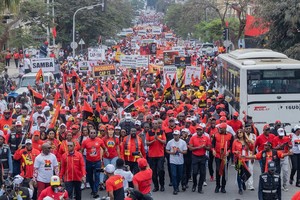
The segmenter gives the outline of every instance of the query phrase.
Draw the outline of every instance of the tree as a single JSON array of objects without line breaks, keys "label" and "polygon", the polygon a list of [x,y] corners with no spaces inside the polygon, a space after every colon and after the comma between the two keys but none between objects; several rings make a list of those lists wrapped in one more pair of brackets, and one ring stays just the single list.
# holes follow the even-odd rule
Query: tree
[{"label": "tree", "polygon": [[269,31],[267,35],[268,39],[267,47],[286,54],[290,57],[300,60],[300,5],[299,1],[291,0],[282,1],[272,0],[262,0],[257,2],[257,15],[262,18],[269,27]]}]

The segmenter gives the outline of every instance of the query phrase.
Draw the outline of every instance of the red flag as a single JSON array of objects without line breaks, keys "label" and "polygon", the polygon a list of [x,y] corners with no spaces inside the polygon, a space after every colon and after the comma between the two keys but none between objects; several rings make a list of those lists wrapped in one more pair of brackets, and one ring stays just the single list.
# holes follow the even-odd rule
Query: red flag
[{"label": "red flag", "polygon": [[220,176],[224,176],[225,175],[224,172],[225,170],[223,169],[226,169],[227,159],[227,155],[226,157],[227,151],[227,141],[226,141],[224,150],[225,151],[221,152],[221,162],[219,170],[219,174]]},{"label": "red flag", "polygon": [[60,105],[57,105],[56,108],[55,112],[51,120],[51,123],[49,124],[49,128],[54,128],[56,122],[58,118],[60,111]]},{"label": "red flag", "polygon": [[101,93],[101,88],[100,81],[101,80],[97,79],[97,92],[98,94]]},{"label": "red flag", "polygon": [[34,99],[36,105],[37,103],[37,105],[41,104],[44,99],[43,95],[39,93],[32,89],[30,85],[28,87],[29,92]]},{"label": "red flag", "polygon": [[60,96],[59,92],[56,92],[54,98],[54,104],[53,104],[55,108],[57,106],[57,102]]},{"label": "red flag", "polygon": [[125,108],[124,107],[124,112],[130,113],[131,112],[135,109],[136,109],[140,108],[144,106],[144,98],[139,98],[139,99],[130,104]]},{"label": "red flag", "polygon": [[40,81],[43,82],[44,82],[44,80],[42,68],[40,68],[36,75],[36,81],[37,85]]},{"label": "red flag", "polygon": [[166,74],[166,82],[164,86],[164,93],[169,89],[171,88],[171,84],[170,80]]},{"label": "red flag", "polygon": [[56,27],[53,27],[52,30],[52,34],[55,39],[57,36],[57,34]]},{"label": "red flag", "polygon": [[84,100],[84,104],[82,108],[82,112],[83,120],[88,119],[90,119],[93,115],[93,110],[91,106],[85,101]]}]

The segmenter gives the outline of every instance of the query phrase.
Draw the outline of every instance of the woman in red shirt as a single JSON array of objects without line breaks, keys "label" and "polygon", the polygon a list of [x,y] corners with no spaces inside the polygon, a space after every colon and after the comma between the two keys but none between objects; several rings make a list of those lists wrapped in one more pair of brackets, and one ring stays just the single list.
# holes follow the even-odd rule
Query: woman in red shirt
[{"label": "woman in red shirt", "polygon": [[108,150],[108,154],[104,154],[103,157],[104,166],[106,166],[109,164],[113,164],[114,166],[116,165],[116,161],[120,156],[120,147],[119,138],[115,137],[114,131],[114,127],[110,125],[108,125],[107,128],[107,132],[106,136],[102,138],[105,145]]},{"label": "woman in red shirt", "polygon": [[7,50],[7,52],[5,56],[5,59],[6,67],[9,67],[10,66],[10,62],[11,56],[12,58],[11,51],[9,50]]},{"label": "woman in red shirt", "polygon": [[236,138],[233,143],[232,147],[232,151],[234,155],[234,157],[236,164],[235,168],[236,168],[238,174],[237,175],[237,179],[239,190],[239,194],[241,195],[243,194],[243,190],[246,190],[246,186],[244,181],[242,180],[241,176],[243,172],[243,170],[246,170],[247,166],[244,166],[247,164],[248,160],[244,158],[241,157],[244,156],[248,156],[248,153],[253,150],[254,146],[254,141],[250,140],[249,139],[245,133],[246,132],[242,129],[239,129],[237,132]]}]

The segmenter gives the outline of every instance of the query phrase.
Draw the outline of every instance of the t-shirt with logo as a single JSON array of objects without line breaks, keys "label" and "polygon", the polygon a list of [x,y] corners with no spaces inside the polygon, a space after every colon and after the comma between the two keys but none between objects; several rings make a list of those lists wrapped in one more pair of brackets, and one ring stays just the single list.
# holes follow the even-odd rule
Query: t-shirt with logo
[{"label": "t-shirt with logo", "polygon": [[83,141],[82,145],[82,149],[86,149],[86,160],[90,161],[91,162],[96,162],[101,160],[101,147],[104,148],[105,148],[105,146],[103,140],[97,137],[93,139],[89,138]]},{"label": "t-shirt with logo", "polygon": [[123,181],[123,177],[119,175],[114,175],[110,177],[109,177],[107,181],[106,182],[106,191],[109,192],[113,191],[114,199],[117,200],[124,200],[125,196],[124,194]]},{"label": "t-shirt with logo", "polygon": [[292,137],[292,152],[295,154],[300,154],[300,135],[298,136],[295,134],[293,134]]},{"label": "t-shirt with logo", "polygon": [[108,157],[105,153],[103,156],[105,158],[112,159],[116,157],[118,157],[117,147],[119,147],[119,138],[111,138],[105,137],[104,136],[103,141],[108,151],[109,155]]},{"label": "t-shirt with logo", "polygon": [[178,153],[174,154],[176,155],[170,154],[170,163],[173,164],[179,165],[184,164],[184,158],[182,153],[179,153],[178,150],[182,151],[186,151],[187,149],[187,145],[185,141],[181,139],[180,139],[177,141],[176,141],[173,139],[167,143],[166,150],[173,152],[178,152]]},{"label": "t-shirt with logo", "polygon": [[45,183],[50,183],[50,180],[53,175],[54,175],[53,172],[55,167],[58,167],[58,162],[56,157],[54,154],[50,153],[48,155],[44,155],[43,152],[36,157],[34,164],[34,168],[36,168],[38,169],[38,173],[37,180],[38,181]]}]

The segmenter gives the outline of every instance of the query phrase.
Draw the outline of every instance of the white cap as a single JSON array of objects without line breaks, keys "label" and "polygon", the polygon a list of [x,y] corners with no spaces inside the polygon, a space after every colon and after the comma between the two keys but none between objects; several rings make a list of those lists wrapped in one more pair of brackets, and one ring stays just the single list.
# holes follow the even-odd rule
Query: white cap
[{"label": "white cap", "polygon": [[45,127],[46,129],[46,124],[45,123],[41,123],[40,126],[41,127]]},{"label": "white cap", "polygon": [[154,114],[154,116],[160,116],[160,112],[156,111]]},{"label": "white cap", "polygon": [[17,104],[16,103],[15,108],[21,108],[21,104]]},{"label": "white cap", "polygon": [[300,128],[300,126],[299,125],[295,125],[294,130],[295,131],[299,130]]},{"label": "white cap", "polygon": [[141,125],[141,121],[137,120],[135,121],[135,125],[139,125],[140,126]]},{"label": "white cap", "polygon": [[16,175],[13,180],[13,184],[18,185],[19,185],[23,182],[24,178],[22,176],[18,175]]},{"label": "white cap", "polygon": [[160,110],[160,112],[164,112],[166,109],[163,107],[161,107]]},{"label": "white cap", "polygon": [[114,173],[115,169],[115,166],[111,164],[109,164],[104,168],[105,172],[112,174],[110,173]]},{"label": "white cap", "polygon": [[25,120],[28,121],[30,120],[30,116],[26,116]]},{"label": "white cap", "polygon": [[183,132],[190,133],[189,129],[185,128],[184,128],[180,131]]},{"label": "white cap", "polygon": [[120,126],[116,126],[115,129],[121,130],[121,127]]},{"label": "white cap", "polygon": [[15,124],[15,126],[22,126],[22,122],[21,121],[17,121]]},{"label": "white cap", "polygon": [[284,136],[285,134],[284,129],[283,128],[279,128],[277,131],[278,135],[280,136]]},{"label": "white cap", "polygon": [[68,106],[66,106],[63,108],[67,111],[69,111],[70,110]]},{"label": "white cap", "polygon": [[206,124],[204,123],[203,123],[198,124],[203,127],[204,130],[206,128]]},{"label": "white cap", "polygon": [[30,139],[26,139],[25,142],[25,144],[30,144],[28,143],[32,144],[32,140]]},{"label": "white cap", "polygon": [[62,125],[61,123],[59,127],[63,126],[67,127],[66,126],[63,122]]},{"label": "white cap", "polygon": [[50,109],[50,107],[49,106],[45,106],[43,110],[43,112],[49,111]]},{"label": "white cap", "polygon": [[125,120],[131,120],[131,114],[129,113],[125,113]]},{"label": "white cap", "polygon": [[174,130],[173,135],[180,135],[180,131],[176,130]]}]

